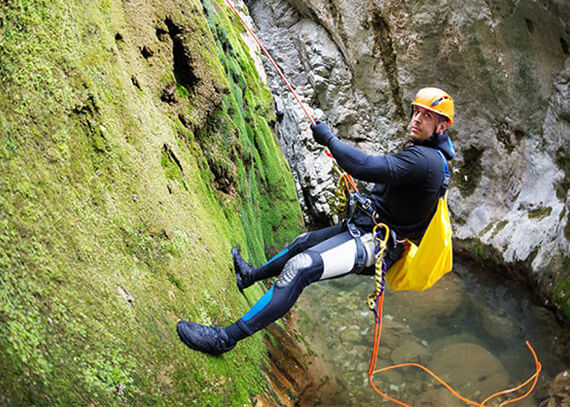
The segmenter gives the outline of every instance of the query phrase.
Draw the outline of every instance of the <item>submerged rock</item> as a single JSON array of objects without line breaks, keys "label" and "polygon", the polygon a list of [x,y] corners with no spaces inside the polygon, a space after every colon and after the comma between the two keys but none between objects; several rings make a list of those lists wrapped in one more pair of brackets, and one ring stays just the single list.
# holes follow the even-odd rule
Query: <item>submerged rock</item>
[{"label": "submerged rock", "polygon": [[481,346],[469,343],[459,343],[447,346],[434,354],[432,360],[428,366],[435,374],[437,374],[461,394],[470,395],[479,392],[486,395],[505,388],[509,382],[509,376],[500,361],[487,350]]},{"label": "submerged rock", "polygon": [[431,359],[431,354],[424,346],[419,343],[415,341],[410,340],[406,340],[398,347],[392,351],[391,355],[391,359],[393,363],[398,364],[408,362],[414,362],[424,364],[428,363]]},{"label": "submerged rock", "polygon": [[453,273],[448,273],[443,277],[432,287],[424,291],[402,291],[393,293],[394,296],[400,297],[400,306],[394,310],[394,313],[405,319],[415,326],[420,326],[428,321],[432,324],[435,319],[445,320],[458,312],[463,304],[465,298],[463,285],[460,278]]},{"label": "submerged rock", "polygon": [[399,345],[399,344],[408,339],[413,337],[410,328],[405,324],[387,319],[384,319],[383,326],[381,338],[381,345],[389,349],[396,349]]},{"label": "submerged rock", "polygon": [[477,300],[473,300],[473,305],[476,311],[476,316],[480,326],[485,333],[494,338],[499,339],[503,339],[522,338],[524,331],[522,327],[514,321],[510,320],[508,317]]},{"label": "submerged rock", "polygon": [[436,390],[431,390],[423,393],[415,399],[414,405],[425,407],[463,407],[465,404],[458,399],[445,389],[440,389]]},{"label": "submerged rock", "polygon": [[[363,337],[361,333],[361,329],[357,326],[356,325],[352,325],[346,329],[341,332],[340,337],[343,342],[346,342],[357,343],[361,341]],[[348,345],[350,344],[346,344],[344,345]]]}]

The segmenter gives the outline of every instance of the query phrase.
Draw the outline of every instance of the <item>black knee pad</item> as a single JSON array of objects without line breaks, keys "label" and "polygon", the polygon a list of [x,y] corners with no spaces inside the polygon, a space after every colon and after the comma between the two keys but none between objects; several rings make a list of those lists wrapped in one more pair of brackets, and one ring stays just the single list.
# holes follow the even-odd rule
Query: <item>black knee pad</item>
[{"label": "black knee pad", "polygon": [[323,270],[323,263],[320,254],[314,251],[309,250],[299,254],[290,259],[285,265],[278,279],[275,284],[277,288],[284,288],[293,283],[302,285],[303,287],[313,282],[318,280]]}]

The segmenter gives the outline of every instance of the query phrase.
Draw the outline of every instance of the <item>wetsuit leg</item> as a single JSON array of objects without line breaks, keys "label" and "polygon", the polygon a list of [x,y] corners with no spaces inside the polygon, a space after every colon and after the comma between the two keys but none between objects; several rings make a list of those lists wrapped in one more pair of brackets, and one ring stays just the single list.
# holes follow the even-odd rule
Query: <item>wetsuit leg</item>
[{"label": "wetsuit leg", "polygon": [[279,278],[273,286],[243,317],[234,324],[227,328],[229,334],[238,340],[250,335],[263,328],[284,315],[289,311],[296,301],[304,288],[315,281],[339,277],[364,267],[366,254],[359,244],[361,240],[354,239],[348,232],[344,232],[316,245],[293,257],[286,263]]},{"label": "wetsuit leg", "polygon": [[256,282],[270,277],[278,276],[287,262],[293,257],[298,254],[317,244],[329,239],[329,238],[342,232],[342,225],[337,225],[318,230],[305,233],[299,236],[284,250],[262,265],[250,271]]}]

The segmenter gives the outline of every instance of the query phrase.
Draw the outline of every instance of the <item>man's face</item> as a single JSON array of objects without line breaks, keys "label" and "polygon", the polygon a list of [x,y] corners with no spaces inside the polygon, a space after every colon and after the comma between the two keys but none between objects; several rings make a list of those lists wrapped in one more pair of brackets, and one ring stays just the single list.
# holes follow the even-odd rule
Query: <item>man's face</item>
[{"label": "man's face", "polygon": [[419,106],[413,106],[413,112],[410,124],[410,137],[414,140],[425,140],[432,136],[437,129],[440,133],[444,131],[446,126],[444,122],[440,122],[438,114]]}]

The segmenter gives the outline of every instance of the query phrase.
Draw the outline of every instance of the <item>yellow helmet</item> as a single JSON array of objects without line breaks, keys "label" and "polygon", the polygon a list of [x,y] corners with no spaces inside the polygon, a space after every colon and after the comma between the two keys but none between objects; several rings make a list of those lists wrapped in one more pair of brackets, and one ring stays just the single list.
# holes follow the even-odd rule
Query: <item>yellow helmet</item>
[{"label": "yellow helmet", "polygon": [[419,90],[416,95],[415,99],[412,103],[412,106],[417,105],[434,112],[447,118],[449,126],[452,126],[454,113],[454,103],[452,97],[446,92],[438,88],[432,87],[427,87]]}]

